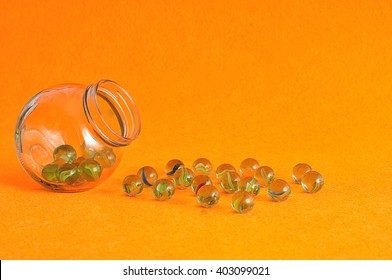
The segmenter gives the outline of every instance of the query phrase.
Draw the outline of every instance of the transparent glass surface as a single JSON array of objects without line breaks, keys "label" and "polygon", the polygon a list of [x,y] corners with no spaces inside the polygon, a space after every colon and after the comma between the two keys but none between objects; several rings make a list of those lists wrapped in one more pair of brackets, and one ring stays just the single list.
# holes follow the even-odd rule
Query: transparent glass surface
[{"label": "transparent glass surface", "polygon": [[103,80],[88,86],[76,84],[66,84],[53,87],[40,92],[27,103],[20,114],[17,123],[15,133],[15,143],[17,155],[22,166],[31,177],[48,189],[59,192],[78,192],[88,190],[96,186],[108,178],[119,164],[124,147],[128,146],[140,134],[140,119],[138,111],[133,101],[127,92],[113,81]]}]

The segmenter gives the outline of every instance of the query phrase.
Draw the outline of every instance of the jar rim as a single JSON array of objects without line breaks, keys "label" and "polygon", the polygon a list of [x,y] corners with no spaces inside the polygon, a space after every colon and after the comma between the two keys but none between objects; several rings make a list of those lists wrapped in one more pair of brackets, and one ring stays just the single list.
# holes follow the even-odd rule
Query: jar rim
[{"label": "jar rim", "polygon": [[[89,123],[91,124],[95,132],[107,143],[114,146],[126,146],[136,139],[140,133],[141,125],[139,112],[135,103],[127,91],[122,88],[119,84],[111,80],[101,80],[96,83],[89,85],[86,90],[83,97],[83,105],[85,113]],[[109,105],[115,114],[119,123],[121,130],[121,132],[116,131],[107,121],[101,111],[98,100],[98,97],[103,98]]]}]

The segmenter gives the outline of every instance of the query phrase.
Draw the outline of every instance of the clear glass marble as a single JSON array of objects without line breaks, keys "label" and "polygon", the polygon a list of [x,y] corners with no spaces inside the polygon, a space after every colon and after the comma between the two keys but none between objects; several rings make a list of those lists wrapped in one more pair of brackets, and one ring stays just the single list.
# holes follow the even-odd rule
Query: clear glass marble
[{"label": "clear glass marble", "polygon": [[182,167],[181,167],[174,173],[173,178],[175,184],[177,188],[182,190],[186,189],[190,187],[192,183],[194,178],[194,174],[193,171],[188,168]]},{"label": "clear glass marble", "polygon": [[153,184],[152,189],[152,193],[155,198],[159,201],[164,201],[168,200],[172,198],[175,192],[175,187],[173,182],[169,179],[159,179]]},{"label": "clear glass marble", "polygon": [[219,182],[222,189],[223,190],[227,193],[231,194],[239,190],[239,183],[241,178],[238,173],[233,171],[234,172],[225,172],[224,174],[220,176],[220,180]]},{"label": "clear glass marble", "polygon": [[323,176],[319,173],[315,171],[309,171],[311,172],[307,172],[302,179],[302,186],[305,191],[309,193],[314,193],[320,191],[324,184],[324,180]]},{"label": "clear glass marble", "polygon": [[243,160],[240,165],[240,174],[245,177],[254,177],[256,169],[260,167],[260,166],[257,160],[253,158],[248,158],[244,160]]},{"label": "clear glass marble", "polygon": [[246,191],[239,191],[235,193],[234,193],[232,197],[232,200],[231,205],[233,209],[234,210],[238,213],[243,214],[250,212],[253,208],[254,204],[254,195]]},{"label": "clear glass marble", "polygon": [[195,176],[191,185],[192,191],[196,194],[201,187],[205,185],[213,185],[212,181],[209,176],[205,175],[197,175],[196,178]]},{"label": "clear glass marble", "polygon": [[258,181],[258,180],[253,177],[243,177],[240,179],[239,186],[239,190],[241,190],[249,192],[257,196],[260,191],[261,187]]},{"label": "clear glass marble", "polygon": [[295,165],[292,171],[292,179],[293,179],[295,183],[300,184],[302,179],[306,173],[312,170],[311,166],[305,163],[300,163],[296,165]]},{"label": "clear glass marble", "polygon": [[130,175],[126,177],[125,177],[123,181],[123,189],[124,191],[127,195],[132,197],[137,196],[143,191],[143,187],[144,185],[141,178],[137,175]]},{"label": "clear glass marble", "polygon": [[278,202],[282,202],[288,199],[291,193],[291,189],[289,184],[285,181],[281,179],[276,179],[269,185],[268,190],[268,194],[273,201]]},{"label": "clear glass marble", "polygon": [[204,185],[198,190],[197,195],[197,199],[200,205],[205,208],[210,208],[218,204],[218,203],[220,199],[220,194],[218,190],[212,185]]},{"label": "clear glass marble", "polygon": [[158,176],[157,172],[153,167],[149,166],[144,166],[138,170],[137,175],[141,178],[144,185],[144,187],[150,187],[155,183],[158,178]]},{"label": "clear glass marble", "polygon": [[193,171],[195,175],[206,174],[206,175],[210,175],[212,172],[212,165],[210,161],[208,159],[204,158],[200,158],[195,160],[192,166],[193,166]]},{"label": "clear glass marble", "polygon": [[165,168],[165,172],[167,176],[172,177],[176,171],[180,168],[184,166],[184,163],[180,160],[176,159],[172,159],[174,160],[171,160],[167,163]]},{"label": "clear glass marble", "polygon": [[275,176],[274,172],[272,168],[268,166],[262,166],[258,168],[257,168],[255,172],[255,177],[258,181],[259,182],[261,187],[264,188],[269,186],[275,178]]},{"label": "clear glass marble", "polygon": [[217,180],[220,181],[222,176],[227,172],[236,172],[236,169],[230,164],[224,163],[226,164],[221,164],[221,165],[217,167],[215,175]]}]

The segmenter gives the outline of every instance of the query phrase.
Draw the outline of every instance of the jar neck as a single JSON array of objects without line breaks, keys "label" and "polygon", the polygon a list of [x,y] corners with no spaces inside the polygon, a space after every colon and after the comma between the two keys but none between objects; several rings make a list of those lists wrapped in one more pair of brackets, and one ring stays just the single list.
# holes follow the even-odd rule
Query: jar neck
[{"label": "jar neck", "polygon": [[127,146],[138,137],[141,128],[139,112],[135,104],[130,96],[121,86],[114,82],[109,80],[102,80],[94,84],[89,85],[86,90],[83,97],[83,105],[85,114],[89,123],[97,134],[107,143],[113,146]]}]

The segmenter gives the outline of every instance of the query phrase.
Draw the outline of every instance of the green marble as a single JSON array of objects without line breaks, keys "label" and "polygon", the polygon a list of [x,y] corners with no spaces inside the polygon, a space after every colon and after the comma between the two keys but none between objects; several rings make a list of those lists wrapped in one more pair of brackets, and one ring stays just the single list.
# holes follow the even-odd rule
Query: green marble
[{"label": "green marble", "polygon": [[174,184],[171,180],[167,179],[159,179],[153,184],[152,189],[152,193],[155,198],[160,201],[164,201],[168,200],[173,197],[173,196],[175,192],[175,188]]},{"label": "green marble", "polygon": [[82,178],[88,181],[95,181],[99,179],[103,170],[101,166],[96,160],[92,159],[86,159],[79,164],[79,168],[81,175]]},{"label": "green marble", "polygon": [[43,178],[48,181],[51,182],[56,182],[58,181],[57,174],[58,169],[58,165],[56,164],[51,163],[44,166],[41,172]]},{"label": "green marble", "polygon": [[125,177],[123,181],[123,189],[125,193],[129,196],[133,197],[138,195],[143,191],[144,185],[141,178],[137,175],[130,175],[126,177]]},{"label": "green marble", "polygon": [[80,178],[80,171],[78,167],[72,164],[70,164],[66,163],[66,164],[61,165],[58,167],[57,176],[59,182],[61,182],[71,185],[77,182]]},{"label": "green marble", "polygon": [[231,205],[233,209],[237,212],[241,214],[244,214],[249,212],[253,209],[254,203],[254,195],[246,191],[237,191],[232,197],[232,201]]},{"label": "green marble", "polygon": [[83,155],[83,157],[88,158],[93,158],[97,152],[97,151],[93,146],[87,145],[85,144],[87,143],[83,143],[81,146],[81,150]]},{"label": "green marble", "polygon": [[178,189],[186,189],[190,187],[192,183],[194,178],[194,174],[193,171],[187,168],[183,167],[181,167],[174,173],[173,178],[175,184]]},{"label": "green marble", "polygon": [[203,174],[210,175],[212,172],[212,165],[210,161],[208,159],[204,158],[198,158],[200,159],[196,159],[193,164],[193,170],[195,174],[200,175],[198,174]]},{"label": "green marble", "polygon": [[62,145],[60,146],[59,146],[54,150],[53,155],[55,163],[61,164],[66,163],[72,163],[75,161],[76,157],[76,152],[74,148],[70,145]]},{"label": "green marble", "polygon": [[112,149],[106,149],[102,151],[100,151],[95,153],[94,158],[94,160],[98,162],[103,168],[109,168],[115,165],[116,161],[116,156]]},{"label": "green marble", "polygon": [[260,184],[257,179],[256,179],[252,177],[242,177],[239,184],[239,190],[241,190],[249,192],[257,196],[261,188]]},{"label": "green marble", "polygon": [[230,172],[225,172],[224,174],[220,176],[220,182],[219,182],[222,189],[224,191],[227,193],[231,194],[237,191],[239,188],[240,179],[240,175],[236,172],[228,171]]},{"label": "green marble", "polygon": [[224,176],[226,172],[236,172],[236,170],[231,164],[227,164],[222,164],[221,165],[217,167],[215,175],[218,180],[220,181],[223,176]]},{"label": "green marble", "polygon": [[218,190],[212,185],[204,185],[198,190],[197,195],[197,199],[200,205],[205,208],[209,208],[213,207],[217,205],[220,199],[220,194]]}]

